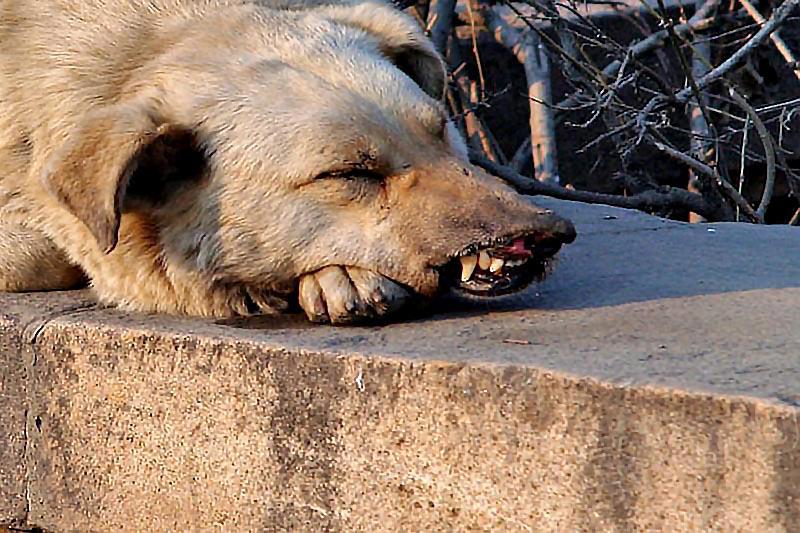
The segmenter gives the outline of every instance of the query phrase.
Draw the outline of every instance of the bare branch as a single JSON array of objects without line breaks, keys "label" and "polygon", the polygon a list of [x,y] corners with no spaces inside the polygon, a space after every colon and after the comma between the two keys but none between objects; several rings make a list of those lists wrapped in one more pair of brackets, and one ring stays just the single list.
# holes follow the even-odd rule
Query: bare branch
[{"label": "bare branch", "polygon": [[476,154],[471,154],[472,162],[504,180],[522,194],[529,195],[539,195],[568,200],[594,204],[602,204],[648,212],[673,210],[677,209],[695,211],[710,220],[719,220],[719,210],[711,206],[698,194],[674,187],[662,187],[658,190],[647,191],[631,196],[623,196],[568,189],[559,185],[533,180],[519,174],[508,167],[498,165]]},{"label": "bare branch", "polygon": [[428,15],[428,25],[427,29],[432,41],[440,53],[445,54],[447,47],[447,42],[451,32],[456,4],[458,0],[431,0]]},{"label": "bare branch", "polygon": [[765,184],[762,197],[756,212],[759,218],[763,221],[774,191],[776,162],[774,146],[775,142],[763,122],[749,102],[732,87],[729,87],[729,94],[734,100],[745,112],[752,122],[761,140],[763,146],[766,159],[766,175]]},{"label": "bare branch", "polygon": [[[800,79],[800,65],[792,52],[777,31],[770,36],[773,43],[783,57],[792,69],[796,77]],[[766,20],[752,3],[748,0],[738,0],[757,24],[764,24]]]},{"label": "bare branch", "polygon": [[[777,0],[766,20],[753,6],[757,0],[746,0],[731,13],[716,13],[721,0],[691,0],[696,13],[677,22],[667,11],[673,0],[655,0],[647,5],[659,26],[651,35],[648,27],[639,28],[646,37],[627,45],[615,39],[571,1],[568,6],[557,0],[459,0],[456,7],[459,37],[451,42],[466,46],[470,28],[473,48],[481,44],[477,32],[485,28],[523,64],[528,83],[532,138],[521,143],[507,167],[490,131],[471,112],[479,106],[488,110],[484,97],[475,98],[479,74],[460,65],[453,77],[464,90],[461,103],[453,102],[453,108],[462,110],[456,117],[468,121],[476,163],[508,180],[521,192],[663,213],[672,210],[694,213],[713,221],[738,219],[737,208],[745,219],[763,224],[766,212],[783,217],[783,206],[770,208],[779,170],[786,174],[791,196],[800,198],[800,179],[786,163],[790,153],[781,151],[784,130],[788,132],[794,109],[765,114],[780,107],[774,100],[761,109],[753,109],[746,99],[724,94],[733,83],[729,76],[746,65],[758,77],[758,65],[749,63],[751,54],[771,38],[794,71],[800,72],[793,55],[776,33],[800,5],[800,0]],[[601,120],[606,124],[605,133],[594,135],[581,151],[610,139],[612,154],[618,158],[628,197],[574,190],[525,178],[520,174],[533,158],[538,179],[548,174],[541,166],[547,159],[536,146],[546,139],[552,159],[552,175],[556,175],[555,124],[581,110],[581,127],[586,128]],[[765,163],[767,170],[759,202],[749,203],[728,177],[734,151],[747,162]],[[643,144],[651,146],[690,169],[693,177],[682,189],[658,186],[660,178],[641,157]],[[554,106],[549,88],[550,67],[543,43],[552,61],[564,61],[563,76],[573,89],[570,95]],[[662,62],[660,68],[645,60],[645,56],[667,45],[679,61]],[[743,123],[758,134],[765,150],[740,142]],[[689,127],[673,124],[675,115],[689,111]],[[602,68],[593,61],[598,57],[608,57],[609,64]],[[772,135],[768,129],[779,120],[779,134]],[[713,64],[714,51],[724,52],[724,56]],[[735,33],[724,25],[737,20]],[[546,90],[533,88],[538,81],[544,81]],[[494,80],[486,79],[488,91]],[[751,170],[743,163],[739,171]],[[739,187],[746,181],[740,176]]]},{"label": "bare branch", "polygon": [[[738,192],[742,194],[746,177],[746,173],[745,171],[747,159],[747,148],[751,121],[750,117],[747,117],[742,134],[742,140],[739,161],[739,175]],[[737,207],[737,212],[736,221],[739,222],[739,210]]]},{"label": "bare branch", "polygon": [[[714,129],[708,108],[708,99],[706,94],[698,92],[690,107],[689,118],[690,128],[693,134],[690,141],[690,152],[700,161],[707,162],[719,153]],[[691,82],[707,73],[710,65],[712,51],[710,42],[697,42],[700,40],[696,38],[692,47]],[[690,169],[690,177],[687,189],[694,192],[700,192],[708,185],[701,183],[702,178]],[[698,4],[698,12],[716,7],[716,0],[702,0],[703,4]],[[695,213],[689,213],[689,221],[695,223],[704,221],[701,217]],[[678,33],[670,22],[673,36],[677,39]]]},{"label": "bare branch", "polygon": [[730,183],[723,179],[714,169],[703,163],[671,147],[659,142],[653,142],[654,146],[661,151],[700,173],[712,178],[727,196],[746,214],[754,221],[760,223],[764,222],[747,202]]},{"label": "bare branch", "polygon": [[530,134],[517,149],[509,163],[510,168],[517,172],[522,173],[526,163],[530,161],[532,152],[532,140]]},{"label": "bare branch", "polygon": [[[702,90],[719,80],[726,74],[738,66],[775,31],[779,28],[799,4],[800,0],[787,0],[775,9],[770,18],[752,38],[721,64],[710,71],[697,82],[697,88]],[[694,87],[686,87],[674,95],[674,100],[680,104],[685,104],[693,95]]]},{"label": "bare branch", "polygon": [[[669,36],[668,30],[664,29],[652,34],[646,38],[631,45],[624,54],[624,59],[613,61],[602,70],[602,74],[606,79],[610,79],[618,75],[624,63],[628,60],[638,58],[664,45]],[[710,27],[717,18],[708,16],[718,4],[720,0],[707,0],[705,4],[691,17],[687,23],[674,26],[674,32],[681,36],[694,31],[698,31]],[[575,107],[582,95],[578,93],[573,93],[560,101],[556,104],[551,106],[555,111],[554,118],[555,123],[559,123],[564,119],[566,112]],[[519,163],[520,168],[525,165],[522,159]],[[653,107],[659,102],[652,102]]]},{"label": "bare branch", "polygon": [[[686,23],[673,26],[673,30],[677,35],[682,36],[691,32],[705,29],[711,25],[716,18],[708,15],[716,8],[720,0],[707,0]],[[637,58],[658,48],[664,45],[669,36],[669,32],[666,28],[654,33],[642,40],[633,44],[629,47],[628,52],[632,57]],[[622,60],[616,60],[608,65],[602,72],[608,77],[612,77],[616,75],[622,64]]]},{"label": "bare branch", "polygon": [[534,175],[538,181],[559,182],[553,111],[547,105],[552,102],[549,60],[536,34],[529,32],[522,33],[509,25],[494,9],[487,9],[484,14],[488,27],[498,41],[512,51],[524,67],[527,81],[530,104],[531,153],[534,163]]},{"label": "bare branch", "polygon": [[464,76],[458,76],[457,82],[462,101],[467,103],[463,116],[469,143],[472,148],[480,151],[490,160],[497,162],[499,158],[491,141],[491,137],[476,111],[480,103],[480,98],[478,92],[478,83]]},{"label": "bare branch", "polygon": [[798,208],[789,222],[789,225],[794,226],[800,226],[800,208]]}]

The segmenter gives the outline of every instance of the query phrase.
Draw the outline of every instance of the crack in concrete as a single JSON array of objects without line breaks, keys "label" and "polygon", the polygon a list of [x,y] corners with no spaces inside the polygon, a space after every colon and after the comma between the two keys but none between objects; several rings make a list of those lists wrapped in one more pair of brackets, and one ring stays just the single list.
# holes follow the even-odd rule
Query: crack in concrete
[{"label": "crack in concrete", "polygon": [[25,341],[31,345],[35,345],[40,335],[47,325],[61,318],[76,315],[88,311],[97,309],[98,305],[94,303],[82,303],[52,312],[41,317],[27,322],[23,327],[23,332],[25,336]]}]

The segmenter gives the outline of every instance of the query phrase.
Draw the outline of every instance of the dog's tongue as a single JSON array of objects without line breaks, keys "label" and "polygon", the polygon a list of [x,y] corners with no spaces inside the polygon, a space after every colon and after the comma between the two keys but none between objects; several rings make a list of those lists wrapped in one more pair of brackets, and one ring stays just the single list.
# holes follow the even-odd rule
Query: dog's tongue
[{"label": "dog's tongue", "polygon": [[511,255],[528,257],[528,256],[532,255],[532,251],[526,247],[524,238],[519,238],[513,241],[512,241],[511,245],[499,249],[506,254]]}]

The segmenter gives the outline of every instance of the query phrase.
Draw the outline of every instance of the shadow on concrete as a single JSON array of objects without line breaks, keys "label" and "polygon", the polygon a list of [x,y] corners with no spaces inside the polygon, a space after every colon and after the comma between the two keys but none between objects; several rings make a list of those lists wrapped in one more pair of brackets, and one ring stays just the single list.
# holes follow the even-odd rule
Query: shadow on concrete
[{"label": "shadow on concrete", "polygon": [[[601,308],[640,302],[767,289],[800,288],[800,229],[773,225],[769,227],[740,224],[720,224],[696,226],[668,222],[663,226],[628,229],[614,225],[612,218],[608,232],[598,223],[562,252],[560,261],[548,279],[518,294],[499,298],[474,299],[447,295],[422,312],[417,311],[399,321],[407,324],[530,310],[550,311]],[[247,329],[298,329],[313,328],[302,314],[277,317],[260,317],[222,322],[223,325]],[[647,216],[646,220],[664,222]]]}]

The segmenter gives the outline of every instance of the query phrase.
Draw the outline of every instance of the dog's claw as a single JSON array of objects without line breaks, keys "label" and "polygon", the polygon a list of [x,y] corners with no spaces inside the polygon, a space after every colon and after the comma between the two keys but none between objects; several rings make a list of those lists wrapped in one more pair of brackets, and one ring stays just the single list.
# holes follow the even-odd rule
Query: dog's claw
[{"label": "dog's claw", "polygon": [[310,321],[317,323],[325,323],[329,321],[327,310],[323,297],[321,288],[314,275],[308,275],[301,278],[299,286],[299,301],[300,305],[305,311]]},{"label": "dog's claw", "polygon": [[355,267],[343,267],[336,266],[325,268],[317,272],[302,277],[299,286],[299,302],[310,320],[317,323],[350,324],[386,316],[399,310],[410,298],[410,293],[398,284],[375,272]]},{"label": "dog's claw", "polygon": [[395,313],[405,305],[410,298],[409,292],[399,285],[376,272],[358,268],[348,267],[347,272],[360,297],[374,313],[377,316],[385,316]]}]

